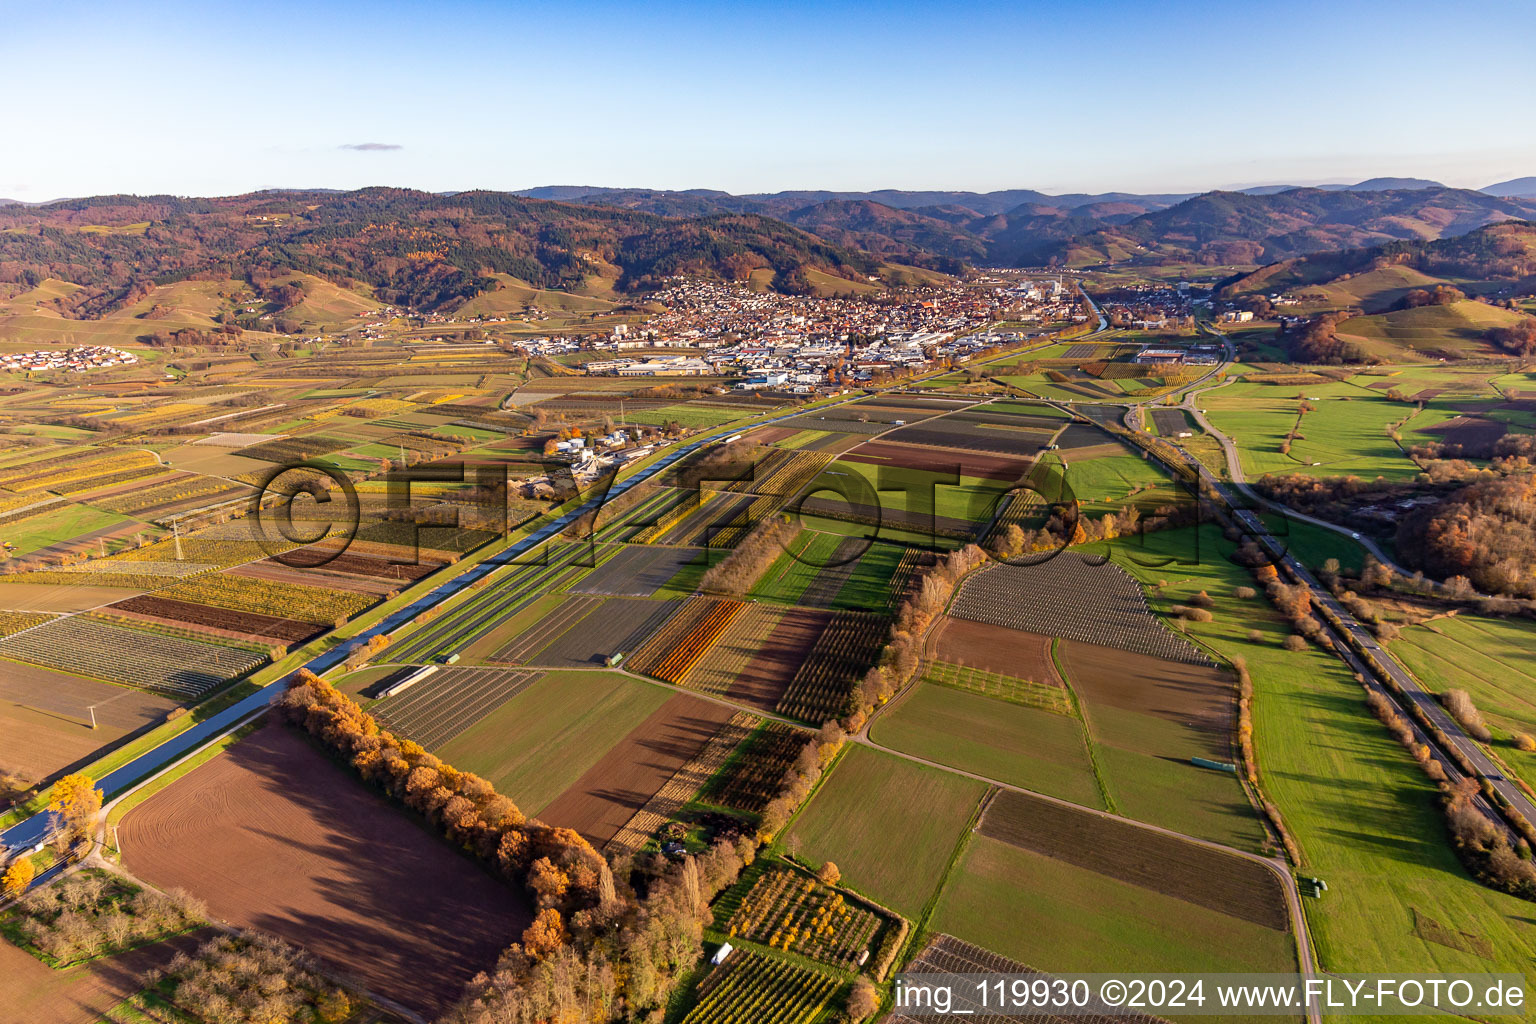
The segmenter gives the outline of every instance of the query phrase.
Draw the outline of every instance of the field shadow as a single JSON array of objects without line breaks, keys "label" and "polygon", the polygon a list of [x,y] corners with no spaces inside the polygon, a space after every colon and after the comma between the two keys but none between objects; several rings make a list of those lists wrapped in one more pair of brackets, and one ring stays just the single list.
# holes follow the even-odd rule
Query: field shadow
[{"label": "field shadow", "polygon": [[209,900],[216,914],[272,933],[305,948],[366,986],[432,1017],[447,1009],[477,971],[491,968],[501,950],[531,921],[531,912],[522,895],[428,828],[417,816],[397,806],[311,746],[305,737],[273,724],[227,751],[222,780],[235,791],[209,802],[200,850],[214,868],[188,887]]}]

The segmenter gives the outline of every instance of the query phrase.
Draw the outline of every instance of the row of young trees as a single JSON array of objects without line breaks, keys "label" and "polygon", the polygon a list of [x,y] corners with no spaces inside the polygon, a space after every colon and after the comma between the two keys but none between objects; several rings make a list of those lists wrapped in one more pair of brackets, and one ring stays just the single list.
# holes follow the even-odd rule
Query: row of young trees
[{"label": "row of young trees", "polygon": [[1486,884],[1524,898],[1536,900],[1536,865],[1531,864],[1529,843],[1523,838],[1512,844],[1506,831],[1495,824],[1477,805],[1480,790],[1477,781],[1465,777],[1452,782],[1428,745],[1420,742],[1412,727],[1381,692],[1371,690],[1367,696],[1367,706],[1413,757],[1440,790],[1442,808],[1454,848],[1470,872]]},{"label": "row of young trees", "polygon": [[800,525],[786,517],[773,517],[758,524],[725,558],[708,569],[700,579],[699,588],[706,592],[740,596],[745,595],[782,552],[787,550],[801,531]]},{"label": "row of young trees", "polygon": [[963,579],[987,563],[988,555],[974,543],[940,556],[932,567],[923,574],[918,585],[897,610],[887,642],[881,651],[877,663],[866,672],[853,696],[852,708],[840,724],[849,733],[858,733],[875,708],[891,698],[916,672],[920,663],[923,638],[934,618],[941,614]]}]

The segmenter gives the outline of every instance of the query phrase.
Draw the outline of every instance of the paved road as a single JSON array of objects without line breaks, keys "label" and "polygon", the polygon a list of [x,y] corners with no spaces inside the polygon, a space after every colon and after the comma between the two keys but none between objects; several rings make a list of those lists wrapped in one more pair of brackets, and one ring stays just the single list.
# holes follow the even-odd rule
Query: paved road
[{"label": "paved road", "polygon": [[1378,561],[1404,577],[1412,575],[1399,565],[1371,538],[1340,524],[1302,513],[1263,497],[1247,482],[1237,446],[1232,439],[1213,426],[1198,405],[1198,397],[1232,382],[1228,380],[1211,387],[1187,393],[1179,408],[1189,413],[1198,425],[1221,446],[1227,466],[1227,472],[1234,488],[1254,503],[1280,515],[1346,536],[1364,548]]},{"label": "paved road", "polygon": [[[1308,586],[1316,603],[1331,612],[1344,627],[1338,643],[1345,661],[1369,679],[1377,672],[1347,650],[1345,640],[1352,640],[1365,650],[1406,696],[1408,703],[1419,708],[1444,733],[1452,747],[1466,758],[1480,776],[1488,780],[1502,797],[1528,820],[1536,823],[1536,804],[1502,770],[1398,660],[1379,644],[1372,632],[1356,620],[1335,596],[1319,582],[1301,561],[1285,548],[1283,539],[1274,536],[1257,513],[1235,504],[1227,484],[1180,446],[1169,442],[1199,475],[1206,486],[1219,495],[1259,543],[1264,544],[1293,577]],[[1402,698],[1385,686],[1379,691],[1401,708],[1412,723],[1413,719]],[[1452,779],[1463,776],[1456,763],[1441,752],[1440,759]],[[1496,823],[1504,824],[1502,817],[1485,798],[1480,804]],[[1415,730],[1432,747],[1438,747],[1415,725]]]},{"label": "paved road", "polygon": [[[470,569],[447,580],[414,601],[383,618],[377,624],[301,665],[319,675],[343,663],[351,652],[374,637],[392,633],[492,573],[540,548],[581,516],[666,469],[694,451],[744,428],[720,428],[709,435],[678,447],[625,480],[614,483],[607,495],[591,498]],[[108,802],[140,781],[168,768],[261,711],[282,693],[295,670],[269,683],[256,692],[141,755],[96,782]],[[0,845],[10,850],[30,849],[45,840],[51,829],[51,814],[41,811],[0,834]],[[775,423],[804,414],[801,409],[754,423],[754,427]],[[857,392],[840,401],[817,407],[828,408],[864,397],[863,392]]]},{"label": "paved road", "polygon": [[[1528,820],[1536,823],[1536,805],[1516,783],[1504,776],[1503,770],[1395,657],[1380,645],[1373,633],[1359,622],[1301,561],[1286,550],[1283,538],[1274,537],[1254,511],[1237,513],[1252,533],[1271,546],[1293,576],[1310,587],[1315,601],[1332,613],[1345,628],[1339,642],[1351,640],[1367,652],[1414,705],[1445,734],[1450,743],[1499,794]],[[1196,396],[1214,388],[1187,392],[1180,407],[1191,413],[1199,425],[1222,446],[1232,487],[1264,507],[1280,514],[1348,536],[1397,573],[1408,575],[1370,539],[1344,526],[1300,513],[1260,497],[1246,482],[1237,447],[1231,438],[1213,426],[1195,404]],[[1223,482],[1175,443],[1175,447],[1188,457],[1207,484],[1226,496],[1229,507],[1237,508]],[[1349,650],[1344,659],[1370,680],[1378,672]],[[1464,775],[1455,762],[1444,756],[1440,759],[1453,779]],[[1403,701],[1385,685],[1380,691],[1401,708]],[[1500,823],[1502,818],[1485,798],[1481,805]],[[1431,747],[1438,747],[1413,722],[1416,730]]]}]

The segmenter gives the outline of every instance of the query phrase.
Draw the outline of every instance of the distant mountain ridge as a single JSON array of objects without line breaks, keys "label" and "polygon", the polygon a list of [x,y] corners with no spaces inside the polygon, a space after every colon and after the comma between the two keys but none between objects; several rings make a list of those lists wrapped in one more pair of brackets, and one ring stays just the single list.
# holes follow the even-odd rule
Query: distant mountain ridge
[{"label": "distant mountain ridge", "polygon": [[774,285],[785,290],[805,289],[807,270],[860,281],[879,267],[867,253],[839,247],[783,222],[757,214],[725,212],[683,219],[603,206],[573,205],[492,192],[466,192],[444,197],[405,189],[369,188],[347,193],[270,191],[217,199],[106,196],[34,206],[0,206],[0,280],[19,281],[55,277],[86,287],[75,299],[76,311],[89,316],[123,305],[152,284],[187,278],[233,278],[298,270],[343,285],[366,284],[382,301],[426,309],[452,308],[497,284],[493,274],[512,276],[540,288],[576,289],[595,276],[624,291],[639,291],[679,273],[745,280],[753,271],[771,271]]},{"label": "distant mountain ridge", "polygon": [[1416,241],[1463,234],[1494,222],[1536,218],[1536,201],[1493,197],[1481,192],[1441,187],[1373,191],[1297,189],[1273,195],[1256,196],[1238,192],[1212,192],[1070,240],[1061,245],[1038,248],[1030,254],[1036,260],[1046,256],[1077,265],[1128,258],[1133,254],[1164,260],[1188,260],[1209,265],[1269,263],[1312,253],[1358,248],[1398,240]]},{"label": "distant mountain ridge", "polygon": [[360,285],[385,302],[425,309],[454,309],[511,277],[537,289],[644,291],[671,275],[690,274],[800,292],[826,288],[818,274],[862,282],[887,261],[955,273],[972,266],[1071,266],[1195,264],[1212,267],[1267,265],[1300,257],[1460,236],[1508,220],[1536,220],[1536,198],[1504,197],[1409,179],[1375,179],[1345,187],[1210,192],[1187,197],[1114,193],[1051,196],[1032,190],[843,193],[803,191],[741,196],[707,188],[681,191],[552,186],[515,193],[476,191],[436,194],[380,186],[345,193],[278,189],[226,198],[103,196],[42,204],[0,203],[0,281],[25,283],[53,277],[83,286],[69,300],[72,313],[90,316],[128,304],[153,284],[193,278],[229,278],[300,271],[348,288]]},{"label": "distant mountain ridge", "polygon": [[[1371,247],[1307,255],[1274,263],[1227,282],[1221,291],[1228,296],[1303,289],[1336,288],[1340,294],[1360,296],[1360,305],[1371,312],[1387,307],[1411,287],[1430,287],[1439,283],[1453,285],[1470,295],[1526,293],[1536,289],[1536,222],[1511,220],[1480,227],[1464,234],[1432,240],[1402,240]],[[1414,272],[1412,276],[1403,273],[1404,268]]]},{"label": "distant mountain ridge", "polygon": [[1496,196],[1505,197],[1536,197],[1536,176],[1528,176],[1490,185],[1480,190],[1485,193]]},{"label": "distant mountain ridge", "polygon": [[1536,201],[1499,197],[1416,178],[1377,178],[1353,184],[1300,188],[1274,186],[1194,195],[1076,194],[1059,197],[1024,189],[988,193],[884,190],[872,192],[802,191],[741,195],[703,189],[682,191],[553,186],[526,191],[575,203],[614,206],[677,217],[699,217],[715,212],[757,213],[786,221],[838,244],[880,254],[884,258],[952,271],[969,262],[991,265],[1094,265],[1129,260],[1185,260],[1212,265],[1268,263],[1309,253],[1367,246],[1395,239],[1423,239],[1463,233],[1492,222],[1536,216]]}]

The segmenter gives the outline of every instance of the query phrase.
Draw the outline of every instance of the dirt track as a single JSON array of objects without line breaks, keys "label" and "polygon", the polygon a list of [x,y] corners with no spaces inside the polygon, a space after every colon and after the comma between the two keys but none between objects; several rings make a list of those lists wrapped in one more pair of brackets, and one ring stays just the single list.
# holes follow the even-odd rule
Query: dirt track
[{"label": "dirt track", "polygon": [[162,889],[181,886],[207,901],[213,915],[238,926],[259,928],[303,947],[368,988],[431,1017],[446,1009],[476,972],[490,968],[501,950],[519,935],[531,918],[521,894],[488,874],[314,749],[302,735],[271,724],[167,788],[125,817],[119,833],[127,867]]}]

